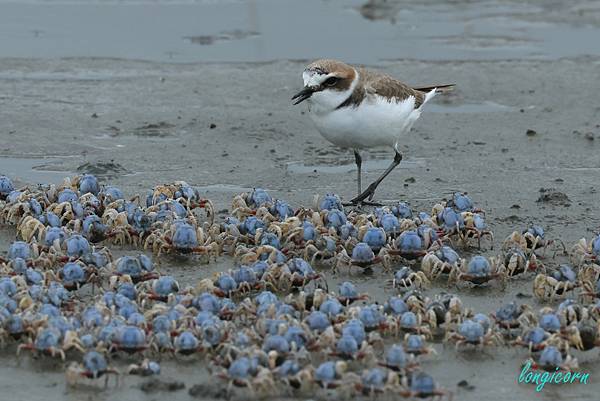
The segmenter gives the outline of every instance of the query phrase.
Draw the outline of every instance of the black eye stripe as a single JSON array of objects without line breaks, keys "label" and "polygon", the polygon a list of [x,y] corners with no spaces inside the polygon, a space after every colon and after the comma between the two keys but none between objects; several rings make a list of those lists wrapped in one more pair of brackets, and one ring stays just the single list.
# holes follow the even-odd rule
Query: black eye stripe
[{"label": "black eye stripe", "polygon": [[338,82],[339,78],[335,77],[330,77],[322,83],[326,86],[332,86],[336,84]]}]

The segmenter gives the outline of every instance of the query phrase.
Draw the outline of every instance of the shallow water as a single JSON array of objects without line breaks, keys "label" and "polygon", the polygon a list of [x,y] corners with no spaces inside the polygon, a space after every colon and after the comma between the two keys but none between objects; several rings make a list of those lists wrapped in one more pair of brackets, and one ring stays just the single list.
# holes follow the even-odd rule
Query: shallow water
[{"label": "shallow water", "polygon": [[293,0],[195,1],[143,0],[106,1],[89,0],[67,1],[58,0],[15,2],[3,0],[0,4],[0,54],[4,57],[106,57],[175,62],[258,62],[282,59],[309,59],[325,56],[339,58],[347,61],[371,64],[384,60],[410,59],[429,60],[465,60],[530,59],[534,58],[553,59],[583,55],[600,55],[600,42],[594,39],[600,36],[600,11],[595,1],[559,2],[527,2],[492,0],[475,2],[465,1],[434,2],[392,1]]},{"label": "shallow water", "polygon": [[70,174],[64,171],[53,170],[53,162],[56,162],[56,159],[48,158],[26,158],[4,157],[0,157],[0,170],[3,174],[20,181],[36,184],[48,183],[52,183],[56,184],[61,183],[64,178]]}]

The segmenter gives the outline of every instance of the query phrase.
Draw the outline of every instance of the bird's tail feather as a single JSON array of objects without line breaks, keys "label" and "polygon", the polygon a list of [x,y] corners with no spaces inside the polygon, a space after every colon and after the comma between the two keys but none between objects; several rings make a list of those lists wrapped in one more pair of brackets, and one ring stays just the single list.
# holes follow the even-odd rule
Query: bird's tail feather
[{"label": "bird's tail feather", "polygon": [[453,90],[455,86],[455,84],[446,84],[444,85],[436,85],[424,87],[416,87],[412,89],[414,89],[421,92],[428,92],[434,89],[436,89],[436,93],[445,93]]}]

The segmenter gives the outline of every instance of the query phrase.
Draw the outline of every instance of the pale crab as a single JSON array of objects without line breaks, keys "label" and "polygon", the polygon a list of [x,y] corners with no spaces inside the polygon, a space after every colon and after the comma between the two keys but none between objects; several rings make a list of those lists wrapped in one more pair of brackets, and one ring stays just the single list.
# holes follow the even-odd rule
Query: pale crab
[{"label": "pale crab", "polygon": [[137,232],[129,222],[128,214],[124,211],[118,211],[110,207],[110,204],[105,210],[102,216],[102,223],[108,227],[109,231],[108,239],[114,244],[123,246],[128,244],[139,245],[140,238]]},{"label": "pale crab", "polygon": [[464,222],[464,228],[462,232],[463,240],[465,242],[471,239],[476,239],[478,248],[481,249],[481,238],[488,237],[490,241],[490,249],[493,249],[494,245],[494,239],[493,232],[488,228],[486,223],[482,214],[467,211],[462,213],[462,217]]},{"label": "pale crab", "polygon": [[600,278],[594,281],[588,280],[583,280],[581,283],[582,290],[580,294],[582,300],[591,303],[600,298]]},{"label": "pale crab", "polygon": [[312,264],[314,264],[318,262],[322,264],[329,262],[337,262],[335,258],[339,249],[335,237],[328,235],[320,235],[313,241],[307,241],[304,252],[304,258]]},{"label": "pale crab", "polygon": [[598,264],[600,259],[600,235],[598,235],[588,242],[585,238],[580,239],[571,249],[570,253],[570,257],[573,264],[577,266],[580,266],[587,262],[590,262]]},{"label": "pale crab", "polygon": [[545,300],[550,300],[559,297],[564,297],[576,288],[580,286],[580,284],[575,273],[571,267],[567,265],[561,265],[558,269],[548,272],[548,274],[540,273],[535,277],[533,285],[533,293],[538,299]]},{"label": "pale crab", "polygon": [[539,270],[545,271],[545,268],[543,264],[537,260],[535,253],[528,255],[519,247],[514,246],[507,249],[504,253],[503,264],[509,277],[513,277],[524,274],[531,271]]},{"label": "pale crab", "polygon": [[30,243],[35,240],[40,242],[45,236],[46,230],[46,226],[42,222],[36,218],[30,215],[28,215],[21,220],[17,226],[17,236],[21,238],[25,241]]},{"label": "pale crab", "polygon": [[4,204],[4,208],[0,209],[0,222],[16,225],[23,218],[29,216],[36,216],[42,213],[42,207],[32,192],[26,191],[14,191],[10,193],[7,199],[8,202]]},{"label": "pale crab", "polygon": [[460,298],[455,295],[447,293],[436,294],[434,299],[427,302],[425,309],[424,318],[429,326],[433,329],[436,329],[442,325],[447,333],[455,329],[459,324],[463,322],[466,317],[472,315],[471,310],[464,307]]},{"label": "pale crab", "polygon": [[208,220],[212,224],[214,220],[214,206],[210,200],[201,197],[198,190],[188,184],[184,181],[175,181],[174,183],[155,186],[148,194],[146,198],[146,206],[149,207],[155,206],[165,201],[173,200],[185,206],[189,213],[196,208],[201,208],[205,209]]},{"label": "pale crab", "polygon": [[240,244],[236,248],[233,255],[235,262],[241,265],[247,265],[255,263],[258,261],[263,261],[270,264],[276,264],[285,262],[286,256],[278,249],[270,245],[263,245],[250,247]]},{"label": "pale crab", "polygon": [[559,239],[546,239],[543,227],[536,225],[530,225],[529,227],[521,232],[515,231],[507,237],[503,243],[503,250],[506,250],[514,246],[516,246],[520,248],[529,256],[535,252],[536,250],[541,248],[544,254],[547,248],[552,245],[554,248],[553,258],[557,254],[558,250],[557,246],[561,247],[564,254],[567,254],[565,244]]},{"label": "pale crab", "polygon": [[394,272],[394,278],[386,280],[386,287],[395,289],[402,293],[413,289],[420,289],[429,288],[430,282],[426,275],[421,271],[413,271],[410,267],[404,266]]},{"label": "pale crab", "polygon": [[592,263],[588,263],[580,266],[578,272],[578,277],[581,282],[587,281],[593,283],[600,279],[600,265]]}]

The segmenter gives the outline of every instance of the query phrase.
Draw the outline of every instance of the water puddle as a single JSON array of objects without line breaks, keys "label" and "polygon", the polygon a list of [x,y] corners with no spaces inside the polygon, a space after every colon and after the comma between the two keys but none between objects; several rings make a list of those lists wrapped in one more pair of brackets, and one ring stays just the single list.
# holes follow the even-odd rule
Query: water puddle
[{"label": "water puddle", "polygon": [[[475,2],[413,2],[402,0],[184,0],[32,0],[20,2],[1,0],[2,10],[0,14],[0,53],[5,57],[59,58],[64,57],[103,57],[174,62],[258,62],[286,59],[304,60],[329,55],[354,63],[372,64],[382,60],[404,59],[439,60],[554,59],[584,55],[600,55],[600,41],[592,40],[600,35],[595,9],[586,10],[586,0],[567,2],[524,2],[494,0]],[[45,75],[31,72],[9,71],[11,75],[55,79],[108,79],[114,72],[103,71],[73,72],[52,71]],[[135,71],[125,71],[117,74],[135,75]],[[3,70],[0,79],[7,74]]]},{"label": "water puddle", "polygon": [[[288,172],[296,174],[324,173],[329,174],[347,173],[352,171],[356,171],[356,167],[354,163],[350,163],[341,165],[306,165],[300,161],[288,162],[286,168]],[[370,171],[385,170],[390,164],[392,160],[382,159],[376,159],[363,162],[362,171]],[[403,160],[398,167],[403,169],[420,168],[425,167],[426,165],[425,159],[416,159]]]},{"label": "water puddle", "polygon": [[53,164],[52,159],[44,158],[22,158],[0,157],[0,174],[5,175],[14,180],[37,184],[48,183],[60,184],[64,178],[73,174],[68,171],[51,170]]},{"label": "water puddle", "polygon": [[252,188],[229,184],[209,184],[211,185],[197,186],[194,187],[200,191],[222,193],[237,193],[248,192],[252,191]]},{"label": "water puddle", "polygon": [[466,104],[454,105],[432,104],[426,104],[426,112],[455,114],[456,113],[463,113],[467,114],[476,113],[510,112],[516,111],[516,108],[500,104],[490,101],[486,101],[480,104]]}]

